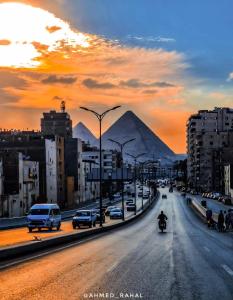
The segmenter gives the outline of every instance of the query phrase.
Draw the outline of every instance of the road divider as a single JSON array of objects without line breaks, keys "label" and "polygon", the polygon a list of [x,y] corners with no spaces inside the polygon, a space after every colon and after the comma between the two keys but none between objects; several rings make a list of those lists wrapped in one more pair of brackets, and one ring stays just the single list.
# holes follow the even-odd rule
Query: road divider
[{"label": "road divider", "polygon": [[154,205],[159,196],[159,191],[156,195],[151,201],[146,203],[143,210],[139,211],[137,215],[134,215],[125,221],[97,228],[86,231],[80,232],[75,232],[67,234],[52,237],[45,240],[27,242],[27,243],[15,246],[11,246],[0,249],[0,261],[8,261],[16,258],[25,256],[47,249],[51,249],[56,247],[60,245],[71,243],[94,235],[98,236],[99,234],[113,230],[121,227],[131,223],[142,217],[148,210],[148,209]]},{"label": "road divider", "polygon": [[[193,209],[202,220],[206,222],[206,214],[207,208],[203,207],[199,202],[192,199],[191,200],[190,204]],[[212,218],[215,223],[217,223],[218,217],[219,216],[215,213],[213,213]]]}]

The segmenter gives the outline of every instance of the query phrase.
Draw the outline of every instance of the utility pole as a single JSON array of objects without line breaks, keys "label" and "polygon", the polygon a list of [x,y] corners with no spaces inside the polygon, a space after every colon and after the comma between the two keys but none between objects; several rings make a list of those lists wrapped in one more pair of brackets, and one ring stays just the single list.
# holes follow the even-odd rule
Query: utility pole
[{"label": "utility pole", "polygon": [[124,180],[123,175],[124,175],[123,173],[124,169],[123,154],[123,150],[126,145],[131,142],[135,140],[135,138],[128,140],[123,143],[121,143],[112,139],[109,139],[109,141],[110,141],[117,144],[120,148],[121,156],[121,190],[122,206],[122,220],[126,219],[125,218],[124,209]]},{"label": "utility pole", "polygon": [[98,113],[93,110],[89,109],[85,107],[81,107],[79,108],[92,113],[97,117],[97,118],[99,122],[99,136],[100,134],[99,143],[99,151],[100,169],[99,175],[100,193],[100,226],[101,228],[103,224],[103,220],[102,201],[102,121],[105,116],[108,112],[112,111],[122,106],[116,106],[112,108],[105,111],[101,114]]}]

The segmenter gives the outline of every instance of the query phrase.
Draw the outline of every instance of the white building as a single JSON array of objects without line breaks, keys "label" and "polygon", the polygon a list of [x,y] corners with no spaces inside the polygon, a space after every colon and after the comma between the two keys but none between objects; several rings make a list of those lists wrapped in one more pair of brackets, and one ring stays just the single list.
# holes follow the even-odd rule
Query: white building
[{"label": "white building", "polygon": [[47,195],[47,199],[48,203],[57,203],[62,206],[65,200],[65,185],[64,162],[64,139],[60,137],[55,137],[55,139],[45,139],[46,159],[46,179]]},{"label": "white building", "polygon": [[39,196],[39,162],[29,160],[21,153],[19,153],[19,198],[20,202],[19,215],[23,215],[28,212],[30,208],[36,201]]}]

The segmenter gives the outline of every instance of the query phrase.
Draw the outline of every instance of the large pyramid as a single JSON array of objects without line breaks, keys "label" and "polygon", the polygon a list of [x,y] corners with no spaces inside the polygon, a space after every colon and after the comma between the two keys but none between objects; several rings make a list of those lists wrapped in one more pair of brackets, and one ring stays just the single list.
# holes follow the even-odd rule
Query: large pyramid
[{"label": "large pyramid", "polygon": [[90,144],[90,145],[94,145],[97,141],[96,137],[92,134],[90,130],[81,122],[79,122],[73,129],[73,137],[75,138],[79,138],[83,141]]},{"label": "large pyramid", "polygon": [[102,135],[103,147],[105,149],[119,149],[116,144],[108,140],[109,138],[118,141],[122,143],[123,142],[133,138],[137,139],[125,146],[124,153],[124,158],[130,160],[129,157],[125,153],[129,153],[135,155],[142,153],[146,153],[145,156],[141,157],[141,160],[150,159],[172,159],[175,155],[173,151],[146,125],[131,111],[128,111],[123,115]]}]

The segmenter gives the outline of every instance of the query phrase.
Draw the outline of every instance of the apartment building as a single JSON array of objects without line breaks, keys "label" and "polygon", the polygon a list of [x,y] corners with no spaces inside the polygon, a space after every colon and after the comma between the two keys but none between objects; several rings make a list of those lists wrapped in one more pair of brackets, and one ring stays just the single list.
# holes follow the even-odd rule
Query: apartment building
[{"label": "apartment building", "polygon": [[232,142],[233,120],[233,109],[227,108],[216,108],[212,110],[200,110],[197,114],[191,115],[187,123],[187,152],[188,156],[187,161],[187,169],[188,183],[191,187],[201,191],[211,191],[215,190],[218,191],[222,189],[220,180],[222,175],[221,167],[223,162],[220,155],[224,149],[230,147]]}]

